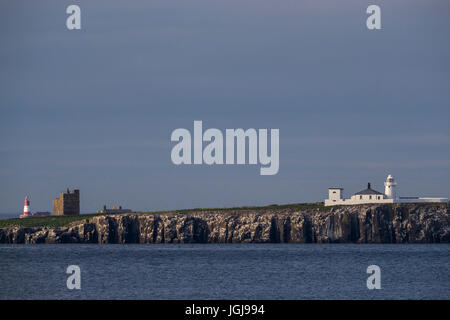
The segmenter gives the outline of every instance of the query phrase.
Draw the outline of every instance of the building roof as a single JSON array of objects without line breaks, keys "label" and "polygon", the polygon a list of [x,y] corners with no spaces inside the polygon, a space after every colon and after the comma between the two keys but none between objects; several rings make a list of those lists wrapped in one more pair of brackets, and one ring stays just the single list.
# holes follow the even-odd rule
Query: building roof
[{"label": "building roof", "polygon": [[369,182],[368,185],[367,189],[362,190],[354,194],[357,195],[382,195],[384,194],[375,190],[371,189],[371,186]]},{"label": "building roof", "polygon": [[343,190],[343,188],[341,187],[331,187],[327,189],[339,189]]}]

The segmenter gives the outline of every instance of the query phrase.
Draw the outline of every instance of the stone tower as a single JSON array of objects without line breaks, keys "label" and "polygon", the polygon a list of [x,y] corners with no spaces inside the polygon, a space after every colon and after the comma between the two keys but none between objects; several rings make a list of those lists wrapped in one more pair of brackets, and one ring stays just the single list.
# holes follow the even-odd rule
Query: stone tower
[{"label": "stone tower", "polygon": [[74,189],[72,193],[68,188],[66,193],[60,193],[59,197],[53,199],[53,215],[57,216],[68,215],[80,215],[80,194],[78,189]]}]

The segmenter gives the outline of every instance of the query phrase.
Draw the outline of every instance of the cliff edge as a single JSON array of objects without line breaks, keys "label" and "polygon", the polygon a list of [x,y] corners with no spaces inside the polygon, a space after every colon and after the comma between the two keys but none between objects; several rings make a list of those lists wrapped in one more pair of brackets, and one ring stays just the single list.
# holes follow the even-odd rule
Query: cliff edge
[{"label": "cliff edge", "polygon": [[72,222],[64,227],[12,227],[0,229],[0,243],[7,244],[62,243],[200,243],[450,243],[450,205],[446,204],[408,204],[360,205],[331,208],[327,211],[313,209],[300,211],[285,209],[208,211],[169,213],[103,215]]}]

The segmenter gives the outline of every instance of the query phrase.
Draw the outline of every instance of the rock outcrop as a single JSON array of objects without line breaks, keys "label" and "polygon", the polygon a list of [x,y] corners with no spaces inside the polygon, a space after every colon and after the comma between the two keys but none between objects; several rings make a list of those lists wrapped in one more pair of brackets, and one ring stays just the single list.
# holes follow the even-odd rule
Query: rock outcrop
[{"label": "rock outcrop", "polygon": [[450,215],[449,204],[388,204],[386,205],[363,205],[332,208],[328,211],[312,210],[299,212],[287,209],[221,211],[205,211],[184,213],[139,214],[122,214],[97,216],[72,223],[66,227],[44,228],[40,227],[32,228],[14,227],[0,229],[0,243],[14,244],[55,243],[97,243],[101,244],[112,243],[450,243]]}]

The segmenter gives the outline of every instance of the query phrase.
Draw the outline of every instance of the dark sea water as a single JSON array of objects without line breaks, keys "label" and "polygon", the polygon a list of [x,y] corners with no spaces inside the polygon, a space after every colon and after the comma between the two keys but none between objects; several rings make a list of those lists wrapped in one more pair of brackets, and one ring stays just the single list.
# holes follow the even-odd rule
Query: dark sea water
[{"label": "dark sea water", "polygon": [[[327,244],[220,244],[146,245],[0,245],[0,299],[450,299],[450,245],[377,245]],[[78,265],[81,269],[81,290],[68,290],[66,284],[67,277],[66,270],[68,265]],[[374,264],[381,268],[381,290],[367,290],[367,266]]]}]

